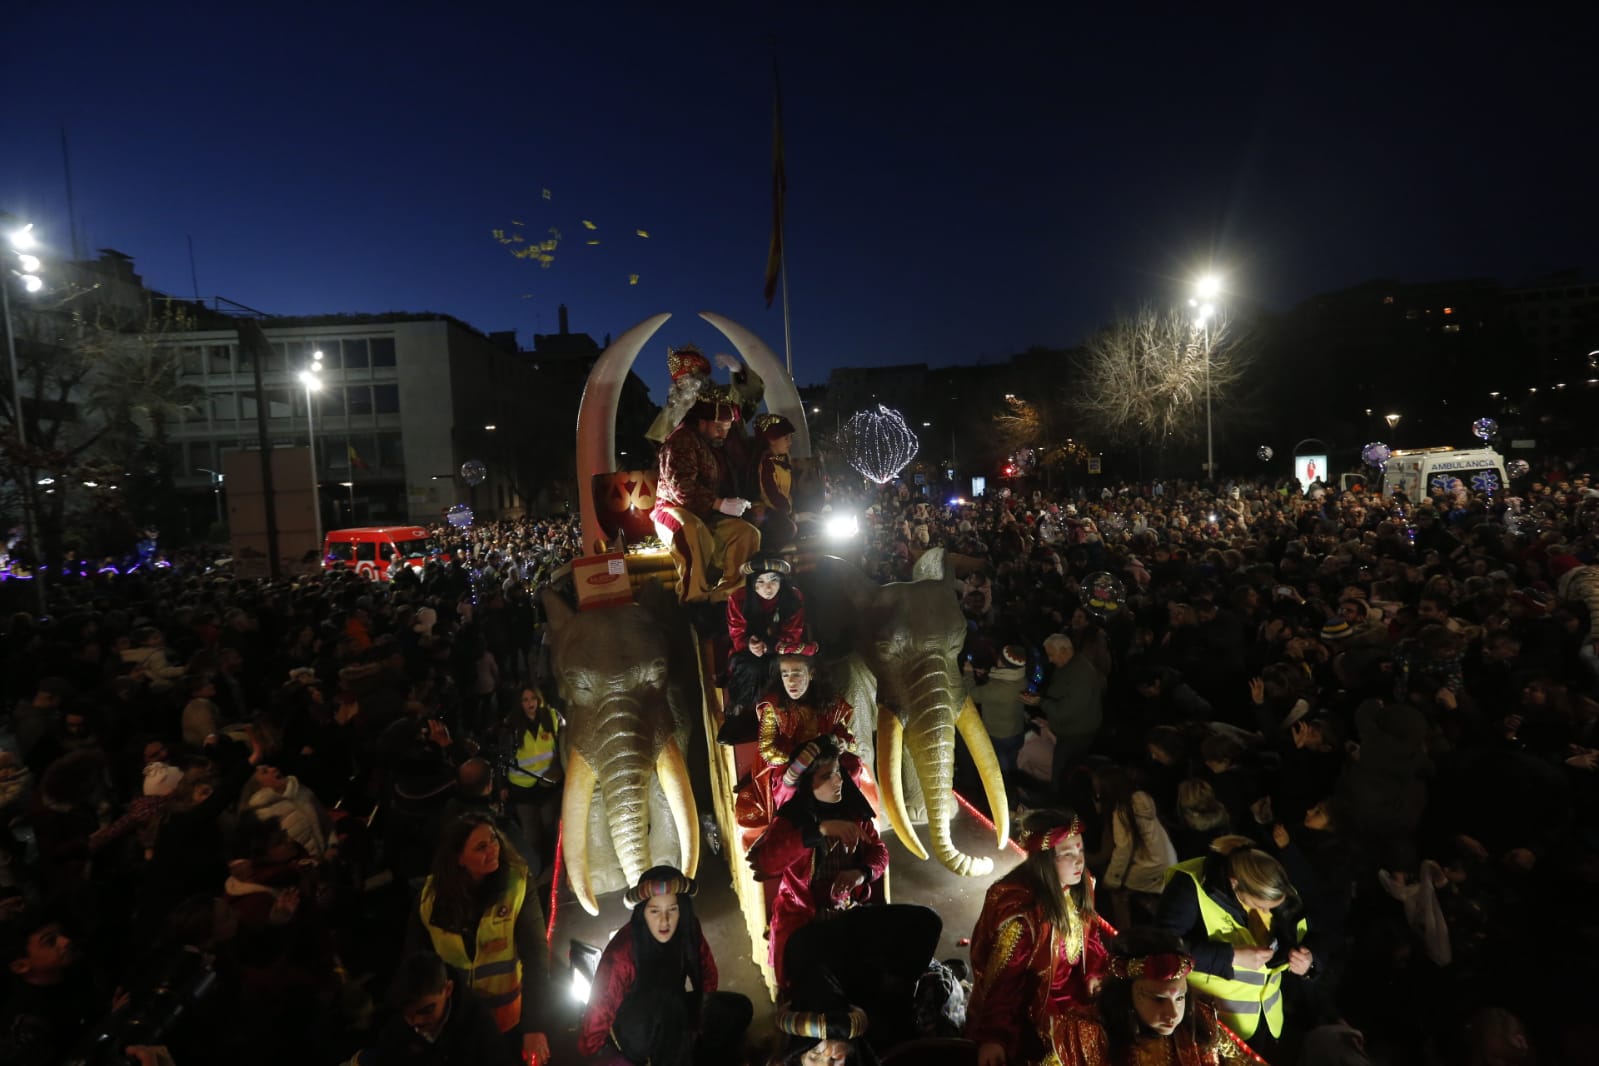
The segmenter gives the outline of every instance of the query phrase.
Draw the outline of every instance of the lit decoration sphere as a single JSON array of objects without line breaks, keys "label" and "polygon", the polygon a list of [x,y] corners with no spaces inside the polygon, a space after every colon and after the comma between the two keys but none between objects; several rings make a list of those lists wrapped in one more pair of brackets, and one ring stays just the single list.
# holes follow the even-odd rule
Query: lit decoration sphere
[{"label": "lit decoration sphere", "polygon": [[1257,457],[1264,462],[1270,461],[1274,455],[1274,451],[1270,445],[1261,445],[1257,450]]},{"label": "lit decoration sphere", "polygon": [[919,442],[901,414],[879,403],[872,409],[857,412],[841,427],[840,438],[842,450],[850,465],[865,477],[878,484],[885,484],[895,478],[917,454]]},{"label": "lit decoration sphere", "polygon": [[1034,450],[1029,447],[1024,447],[1012,454],[1011,461],[1019,475],[1026,476],[1032,473],[1036,464],[1036,456]]},{"label": "lit decoration sphere", "polygon": [[1481,418],[1472,423],[1472,433],[1484,442],[1497,435],[1499,427],[1495,419],[1488,418]]},{"label": "lit decoration sphere", "polygon": [[474,517],[473,512],[467,504],[455,504],[446,513],[446,519],[449,525],[456,528],[467,528],[472,525]]},{"label": "lit decoration sphere", "polygon": [[1125,589],[1121,580],[1107,572],[1096,572],[1089,575],[1081,582],[1080,589],[1085,610],[1098,617],[1104,618],[1122,611],[1125,607]]},{"label": "lit decoration sphere", "polygon": [[1526,476],[1530,471],[1530,465],[1526,460],[1518,459],[1512,459],[1506,465],[1507,473],[1510,478],[1518,478]]},{"label": "lit decoration sphere", "polygon": [[1391,449],[1383,442],[1373,442],[1366,445],[1362,450],[1362,459],[1368,465],[1382,468],[1391,457]]},{"label": "lit decoration sphere", "polygon": [[460,477],[467,485],[475,487],[483,482],[487,475],[487,468],[482,461],[474,459],[463,463],[460,469]]}]

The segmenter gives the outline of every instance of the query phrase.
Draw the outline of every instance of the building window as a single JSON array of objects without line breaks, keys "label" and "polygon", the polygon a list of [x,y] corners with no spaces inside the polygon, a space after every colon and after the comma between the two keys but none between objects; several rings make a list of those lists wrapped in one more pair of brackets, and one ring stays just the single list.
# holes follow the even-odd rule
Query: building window
[{"label": "building window", "polygon": [[323,370],[332,370],[342,368],[340,349],[340,342],[336,339],[327,339],[320,341],[313,342],[312,347],[313,352],[319,350],[323,352]]},{"label": "building window", "polygon": [[368,386],[353,386],[346,389],[348,412],[351,417],[362,416],[370,416],[373,412],[372,388]]},{"label": "building window", "polygon": [[343,344],[343,350],[344,368],[349,369],[363,369],[369,366],[368,340],[364,338],[358,339],[344,339]]},{"label": "building window", "polygon": [[372,367],[393,367],[397,365],[395,341],[393,337],[377,337],[370,340],[370,358]]},{"label": "building window", "polygon": [[404,468],[403,445],[401,436],[397,434],[385,434],[378,437],[378,465],[388,469],[399,470]]},{"label": "building window", "polygon": [[374,407],[377,414],[398,414],[400,410],[399,390],[397,385],[377,385],[372,388]]},{"label": "building window", "polygon": [[205,367],[205,349],[200,346],[185,346],[180,351],[180,373],[187,375],[198,375],[203,374]]},{"label": "building window", "polygon": [[210,405],[210,414],[213,421],[222,422],[231,422],[236,420],[238,416],[238,407],[237,396],[233,391],[211,393],[209,397]]},{"label": "building window", "polygon": [[210,374],[233,374],[233,348],[229,345],[211,345],[206,348],[207,363]]},{"label": "building window", "polygon": [[317,409],[319,418],[334,418],[343,417],[345,413],[344,400],[344,389],[339,387],[325,387],[317,394]]}]

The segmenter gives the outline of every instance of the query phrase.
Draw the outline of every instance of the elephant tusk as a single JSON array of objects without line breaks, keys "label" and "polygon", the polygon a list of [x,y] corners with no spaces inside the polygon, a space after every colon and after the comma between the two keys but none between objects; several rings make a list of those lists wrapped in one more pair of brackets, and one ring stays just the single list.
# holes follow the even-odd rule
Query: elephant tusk
[{"label": "elephant tusk", "polygon": [[977,768],[993,818],[998,847],[1004,848],[1009,836],[1009,805],[1004,782],[991,741],[972,698],[967,696],[955,722],[956,729],[965,742]]},{"label": "elephant tusk", "polygon": [[657,773],[676,827],[682,860],[681,871],[691,877],[695,876],[700,855],[700,829],[688,771],[684,757],[674,737],[668,737],[657,760]]},{"label": "elephant tusk", "polygon": [[904,731],[901,721],[892,710],[879,705],[877,749],[879,793],[887,819],[904,846],[917,858],[925,861],[929,855],[914,830],[904,801],[902,772]]},{"label": "elephant tusk", "polygon": [[564,852],[569,883],[583,909],[595,917],[599,912],[590,881],[588,850],[589,819],[593,793],[596,786],[595,772],[584,756],[576,750],[569,750],[563,796]]}]

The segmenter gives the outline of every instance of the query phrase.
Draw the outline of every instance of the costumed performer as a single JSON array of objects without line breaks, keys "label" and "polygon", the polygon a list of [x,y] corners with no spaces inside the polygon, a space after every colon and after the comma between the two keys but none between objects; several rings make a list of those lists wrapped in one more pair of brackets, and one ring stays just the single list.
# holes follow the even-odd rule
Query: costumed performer
[{"label": "costumed performer", "polygon": [[750,502],[737,494],[729,461],[720,445],[726,440],[737,413],[732,405],[723,401],[700,400],[689,410],[687,420],[670,434],[659,450],[656,501],[650,515],[660,540],[669,547],[677,572],[679,600],[685,603],[722,602],[743,582],[742,566],[760,547],[760,530],[741,518]]},{"label": "costumed performer", "polygon": [[825,736],[831,737],[840,751],[844,773],[856,779],[861,771],[856,742],[850,727],[854,709],[841,697],[830,697],[818,682],[814,662],[819,648],[813,642],[800,645],[782,645],[777,649],[776,664],[779,687],[757,703],[756,711],[759,722],[759,761],[748,780],[739,788],[735,809],[739,824],[747,828],[765,828],[774,814],[793,793],[793,787],[785,782],[784,775],[794,754],[808,741]]},{"label": "costumed performer", "polygon": [[727,622],[730,646],[729,675],[729,709],[718,739],[728,744],[755,740],[758,728],[755,707],[771,680],[772,657],[779,646],[804,644],[805,637],[804,597],[789,579],[791,564],[780,556],[762,551],[741,567],[746,582],[727,599]]},{"label": "costumed performer", "polygon": [[780,549],[792,544],[798,533],[797,521],[808,516],[796,511],[793,501],[793,473],[790,454],[796,429],[790,420],[779,414],[765,413],[755,417],[753,424],[756,453],[752,491],[758,496],[753,511],[755,523],[762,529],[763,544],[771,549]]},{"label": "costumed performer", "polygon": [[790,978],[784,951],[791,934],[813,921],[829,918],[857,906],[883,903],[883,882],[890,856],[873,824],[874,813],[868,801],[840,766],[841,753],[830,737],[807,742],[784,771],[794,794],[778,811],[769,828],[752,846],[748,856],[758,881],[780,881],[770,914],[769,958],[781,997],[788,991]]},{"label": "costumed performer", "polygon": [[734,356],[719,353],[715,357],[716,363],[732,372],[730,383],[724,387],[712,381],[713,366],[694,344],[669,347],[667,361],[671,380],[666,403],[646,433],[647,439],[657,444],[663,443],[681,423],[692,406],[703,399],[723,400],[743,412],[753,413],[764,395],[764,382],[754,370],[741,364]]},{"label": "costumed performer", "polygon": [[650,867],[624,897],[633,910],[628,924],[616,931],[601,956],[579,1032],[578,1051],[584,1061],[609,1066],[629,1065],[682,1066],[739,1061],[744,1034],[753,1016],[753,1004],[743,995],[718,991],[719,976],[715,960],[693,909],[696,881],[670,866]]},{"label": "costumed performer", "polygon": [[973,990],[967,1013],[966,1036],[979,1044],[978,1066],[1004,1066],[1008,1063],[1043,1064],[1053,1061],[1048,1039],[1054,1018],[1069,1011],[1090,1008],[1107,963],[1100,922],[1093,909],[1092,884],[1087,874],[1081,821],[1072,811],[1043,809],[1030,812],[1023,820],[1022,845],[1027,854],[1021,864],[990,887],[972,936]]},{"label": "costumed performer", "polygon": [[865,1037],[869,1025],[868,1012],[860,1006],[852,1004],[831,971],[822,968],[797,987],[791,1000],[777,1014],[776,1023],[780,1036],[776,1051],[768,1060],[768,1066],[877,1066],[878,1058]]}]

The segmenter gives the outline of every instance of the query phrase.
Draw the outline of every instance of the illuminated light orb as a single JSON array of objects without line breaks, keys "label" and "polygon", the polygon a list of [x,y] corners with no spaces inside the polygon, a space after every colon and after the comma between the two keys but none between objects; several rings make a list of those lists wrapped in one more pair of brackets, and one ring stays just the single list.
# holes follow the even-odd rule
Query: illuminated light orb
[{"label": "illuminated light orb", "polygon": [[1391,457],[1392,453],[1390,448],[1383,442],[1372,442],[1363,447],[1361,454],[1363,461],[1368,465],[1382,468],[1386,463]]},{"label": "illuminated light orb", "polygon": [[895,478],[916,455],[919,449],[919,441],[899,412],[878,403],[875,408],[856,412],[842,427],[839,436],[842,451],[850,465],[866,478],[878,484],[885,484]]},{"label": "illuminated light orb", "polygon": [[1499,428],[1496,420],[1489,418],[1481,418],[1472,423],[1472,434],[1485,442],[1497,435]]},{"label": "illuminated light orb", "polygon": [[473,524],[474,516],[473,512],[467,504],[455,504],[446,513],[446,519],[448,524],[456,528],[468,528]]},{"label": "illuminated light orb", "polygon": [[1261,445],[1257,450],[1257,456],[1262,462],[1270,461],[1274,455],[1274,450],[1268,445]]},{"label": "illuminated light orb", "polygon": [[1528,461],[1520,459],[1512,459],[1506,465],[1507,473],[1510,478],[1518,478],[1526,476],[1530,471],[1530,465]]},{"label": "illuminated light orb", "polygon": [[1107,572],[1097,572],[1089,575],[1081,582],[1080,589],[1085,609],[1097,617],[1103,618],[1121,611],[1125,606],[1125,588],[1121,580]]},{"label": "illuminated light orb", "polygon": [[487,468],[482,461],[474,459],[464,462],[460,468],[460,477],[465,484],[475,487],[483,482],[487,475]]}]

